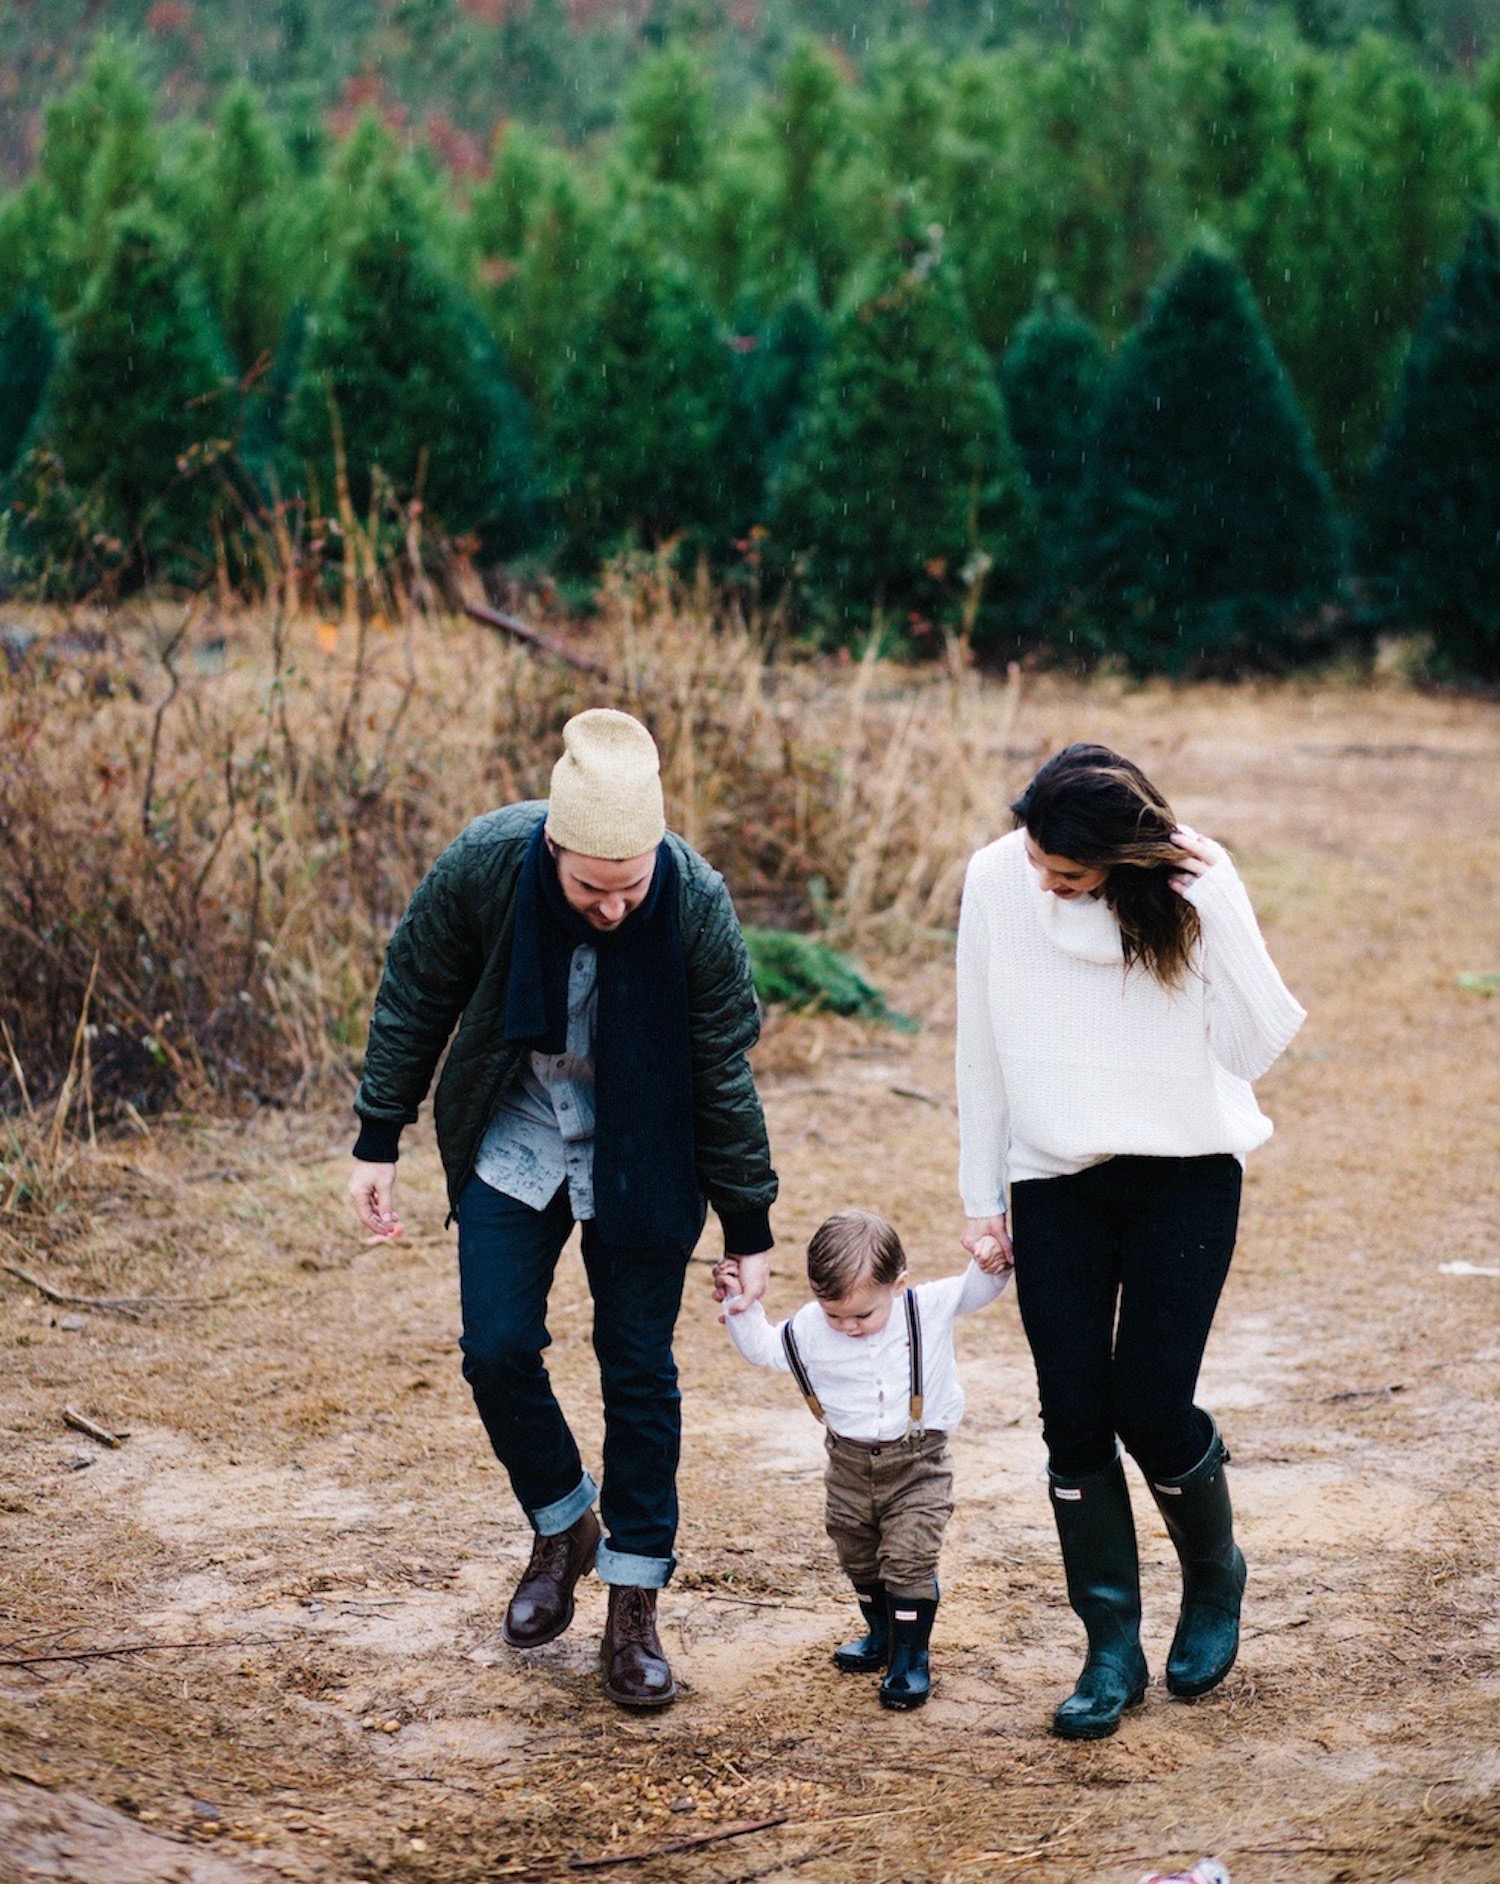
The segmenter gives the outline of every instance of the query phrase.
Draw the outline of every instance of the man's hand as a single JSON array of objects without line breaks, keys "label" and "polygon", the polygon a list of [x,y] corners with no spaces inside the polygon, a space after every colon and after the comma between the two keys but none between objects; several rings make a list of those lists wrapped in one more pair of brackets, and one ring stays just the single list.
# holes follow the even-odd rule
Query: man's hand
[{"label": "man's hand", "polygon": [[377,1238],[393,1238],[402,1235],[403,1226],[394,1211],[394,1192],[396,1169],[395,1163],[371,1163],[355,1160],[348,1187],[348,1194],[361,1223]]},{"label": "man's hand", "polygon": [[714,1300],[725,1304],[727,1314],[738,1314],[763,1297],[769,1284],[770,1258],[768,1252],[754,1255],[724,1256],[714,1267]]},{"label": "man's hand", "polygon": [[1006,1214],[1002,1213],[986,1218],[967,1218],[961,1241],[962,1247],[973,1257],[984,1272],[990,1274],[1001,1274],[1013,1267],[1014,1261],[1012,1242],[1008,1231]]}]

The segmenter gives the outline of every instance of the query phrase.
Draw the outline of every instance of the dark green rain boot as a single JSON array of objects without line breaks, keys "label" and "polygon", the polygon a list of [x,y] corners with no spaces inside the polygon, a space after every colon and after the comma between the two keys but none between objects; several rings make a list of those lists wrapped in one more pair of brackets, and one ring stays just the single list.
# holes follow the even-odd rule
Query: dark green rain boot
[{"label": "dark green rain boot", "polygon": [[884,1669],[887,1663],[890,1639],[887,1594],[884,1584],[876,1579],[867,1584],[854,1586],[859,1608],[867,1626],[867,1632],[863,1637],[845,1644],[834,1651],[833,1662],[841,1672],[854,1674],[875,1672]]},{"label": "dark green rain boot", "polygon": [[1179,1478],[1147,1481],[1182,1565],[1183,1602],[1167,1665],[1166,1686],[1179,1698],[1195,1698],[1212,1690],[1229,1673],[1237,1656],[1241,1603],[1247,1575],[1245,1560],[1234,1540],[1230,1499],[1223,1469],[1230,1457],[1213,1422],[1208,1450],[1193,1470]]},{"label": "dark green rain boot", "polygon": [[1055,1711],[1052,1730],[1063,1738],[1091,1740],[1114,1734],[1124,1711],[1142,1702],[1149,1677],[1139,1638],[1141,1614],[1138,1553],[1130,1498],[1121,1460],[1117,1457],[1105,1471],[1068,1480],[1049,1473],[1049,1489],[1063,1555],[1069,1602],[1084,1624],[1088,1639],[1088,1654],[1074,1691]]},{"label": "dark green rain boot", "polygon": [[878,1690],[881,1706],[897,1710],[912,1710],[925,1704],[931,1689],[929,1653],[930,1639],[938,1604],[936,1599],[911,1599],[889,1595],[890,1647],[888,1670]]}]

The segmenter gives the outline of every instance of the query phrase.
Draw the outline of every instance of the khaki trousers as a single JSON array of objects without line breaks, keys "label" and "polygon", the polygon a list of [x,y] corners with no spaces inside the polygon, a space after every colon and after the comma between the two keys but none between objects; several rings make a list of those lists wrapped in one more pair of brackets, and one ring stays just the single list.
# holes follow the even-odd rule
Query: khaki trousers
[{"label": "khaki trousers", "polygon": [[826,1529],[846,1574],[857,1587],[879,1579],[893,1595],[911,1600],[933,1597],[943,1534],[953,1510],[953,1471],[946,1432],[928,1431],[878,1443],[849,1440],[829,1431],[825,1436]]}]

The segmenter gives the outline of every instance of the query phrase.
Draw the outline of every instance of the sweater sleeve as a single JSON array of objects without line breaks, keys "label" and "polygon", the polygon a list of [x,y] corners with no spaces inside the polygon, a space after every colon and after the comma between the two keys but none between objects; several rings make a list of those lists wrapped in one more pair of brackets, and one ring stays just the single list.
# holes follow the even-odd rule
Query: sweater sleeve
[{"label": "sweater sleeve", "polygon": [[954,1314],[961,1316],[974,1312],[996,1300],[1009,1284],[1013,1272],[1009,1269],[993,1275],[981,1269],[976,1262],[971,1261],[959,1280],[961,1286]]},{"label": "sweater sleeve", "polygon": [[1185,892],[1198,913],[1201,927],[1209,1044],[1213,1056],[1232,1074],[1250,1081],[1265,1073],[1296,1034],[1307,1014],[1287,989],[1267,950],[1247,891],[1226,852]]},{"label": "sweater sleeve", "polygon": [[984,906],[983,853],[971,861],[965,880],[957,942],[956,981],[957,1007],[956,1079],[960,1138],[960,1189],[964,1213],[971,1218],[986,1218],[1006,1211],[1009,1112],[989,995],[989,927]]},{"label": "sweater sleeve", "polygon": [[725,1324],[739,1353],[752,1364],[787,1373],[791,1370],[780,1338],[780,1324],[774,1327],[770,1324],[761,1302],[757,1301],[741,1313],[725,1315]]},{"label": "sweater sleeve", "polygon": [[985,1307],[998,1298],[1010,1281],[1010,1270],[992,1277],[972,1261],[962,1273],[917,1286],[914,1291],[924,1317],[933,1314],[950,1322]]}]

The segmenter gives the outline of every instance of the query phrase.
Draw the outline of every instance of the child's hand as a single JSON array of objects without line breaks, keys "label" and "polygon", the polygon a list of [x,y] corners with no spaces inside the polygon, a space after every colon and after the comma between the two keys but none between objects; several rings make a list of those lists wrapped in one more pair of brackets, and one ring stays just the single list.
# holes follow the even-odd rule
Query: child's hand
[{"label": "child's hand", "polygon": [[987,1235],[977,1239],[972,1254],[976,1263],[984,1273],[991,1275],[1006,1274],[1013,1266],[1013,1257],[995,1237]]},{"label": "child's hand", "polygon": [[[983,1272],[989,1274],[1003,1274],[1013,1267],[1012,1240],[1009,1233],[1006,1214],[1002,1211],[988,1217],[966,1218],[964,1232],[960,1239],[961,1245],[976,1262]],[[985,1245],[992,1246],[986,1253]]]},{"label": "child's hand", "polygon": [[[723,1305],[727,1315],[739,1315],[765,1295],[770,1273],[770,1261],[768,1253],[749,1255],[726,1255],[715,1264],[713,1270],[715,1300]],[[724,1323],[725,1313],[718,1318]]]},{"label": "child's hand", "polygon": [[743,1305],[743,1299],[739,1292],[739,1279],[738,1264],[731,1258],[725,1257],[715,1263],[712,1270],[715,1301],[723,1306],[723,1311],[716,1317],[721,1325],[725,1325],[727,1313],[738,1313]]}]

